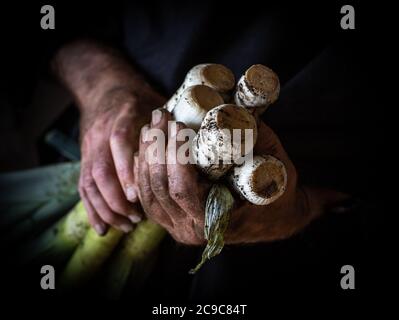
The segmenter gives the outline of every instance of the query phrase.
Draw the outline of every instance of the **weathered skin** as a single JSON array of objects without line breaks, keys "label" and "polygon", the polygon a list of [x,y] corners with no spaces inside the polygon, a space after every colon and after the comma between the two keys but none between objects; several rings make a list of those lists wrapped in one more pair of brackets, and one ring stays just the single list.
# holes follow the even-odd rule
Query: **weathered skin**
[{"label": "weathered skin", "polygon": [[[245,200],[236,199],[236,203],[231,213],[231,219],[224,238],[226,244],[263,242],[286,238],[301,230],[311,221],[323,212],[325,205],[347,198],[344,194],[328,190],[314,189],[297,185],[297,174],[295,168],[274,132],[261,121],[258,125],[258,134],[263,139],[258,139],[254,149],[254,154],[269,154],[279,159],[285,166],[287,173],[287,187],[282,196],[268,206],[257,206]],[[138,178],[140,201],[149,218],[164,227],[178,242],[190,245],[204,244],[204,220],[205,204],[211,185],[208,179],[199,175],[195,165],[187,164],[148,164],[144,159],[147,148],[157,141],[145,142],[141,141],[139,154],[135,161],[135,174]],[[145,127],[144,131],[154,127],[168,133],[168,123],[171,119],[170,113],[163,109],[161,118]],[[177,133],[186,126],[178,123]],[[174,148],[175,143],[168,144],[168,151],[171,144]],[[168,137],[168,141],[174,138]]]},{"label": "weathered skin", "polygon": [[104,235],[110,225],[126,232],[132,231],[134,225],[141,219],[142,213],[135,204],[138,202],[136,180],[133,174],[133,153],[137,150],[140,130],[143,125],[149,121],[152,109],[162,106],[166,100],[150,86],[138,72],[115,50],[92,41],[80,40],[68,44],[61,48],[53,60],[53,67],[57,75],[73,96],[80,110],[81,154],[81,168],[79,184],[79,191],[91,224],[99,234]]}]

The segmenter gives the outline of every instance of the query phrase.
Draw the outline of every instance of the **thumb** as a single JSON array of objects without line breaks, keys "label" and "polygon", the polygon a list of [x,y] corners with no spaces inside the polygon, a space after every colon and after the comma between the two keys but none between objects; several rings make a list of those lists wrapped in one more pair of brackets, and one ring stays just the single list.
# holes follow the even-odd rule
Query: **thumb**
[{"label": "thumb", "polygon": [[267,154],[272,155],[278,158],[286,157],[286,154],[282,145],[278,137],[273,130],[262,121],[259,121],[258,128],[258,137],[256,143],[254,147],[254,154]]},{"label": "thumb", "polygon": [[[286,168],[288,176],[292,178],[296,176],[296,171],[294,166],[285,150],[280,141],[280,140],[273,130],[262,121],[259,121],[258,126],[258,137],[256,143],[254,147],[254,155],[271,155],[283,162]],[[296,179],[291,179],[289,180],[295,182]]]}]

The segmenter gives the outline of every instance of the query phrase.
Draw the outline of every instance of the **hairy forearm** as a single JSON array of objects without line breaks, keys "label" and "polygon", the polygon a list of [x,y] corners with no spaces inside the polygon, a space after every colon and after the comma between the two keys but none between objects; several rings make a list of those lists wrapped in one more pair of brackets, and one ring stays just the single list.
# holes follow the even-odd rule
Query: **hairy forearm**
[{"label": "hairy forearm", "polygon": [[92,41],[84,40],[80,40],[71,43],[63,47],[56,55],[53,62],[53,68],[60,79],[73,95],[81,111],[92,111],[99,107],[104,98],[111,93],[115,93],[127,99],[131,96],[141,95],[152,90],[150,86],[145,82],[143,78],[124,58],[120,53],[115,50]]}]

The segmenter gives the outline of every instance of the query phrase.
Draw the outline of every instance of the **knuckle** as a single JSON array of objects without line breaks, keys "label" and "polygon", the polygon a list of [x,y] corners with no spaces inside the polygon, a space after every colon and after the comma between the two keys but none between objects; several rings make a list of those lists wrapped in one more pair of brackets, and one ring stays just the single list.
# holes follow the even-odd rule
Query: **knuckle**
[{"label": "knuckle", "polygon": [[112,132],[110,138],[111,143],[120,143],[127,142],[129,139],[129,129],[126,127],[119,127],[112,130]]},{"label": "knuckle", "polygon": [[92,174],[95,180],[105,180],[109,178],[111,170],[111,168],[109,164],[105,162],[98,162],[93,166],[92,173]]},{"label": "knuckle", "polygon": [[95,185],[94,181],[92,177],[88,175],[85,175],[82,179],[81,184],[82,192],[83,190],[83,189],[91,191],[94,187]]}]

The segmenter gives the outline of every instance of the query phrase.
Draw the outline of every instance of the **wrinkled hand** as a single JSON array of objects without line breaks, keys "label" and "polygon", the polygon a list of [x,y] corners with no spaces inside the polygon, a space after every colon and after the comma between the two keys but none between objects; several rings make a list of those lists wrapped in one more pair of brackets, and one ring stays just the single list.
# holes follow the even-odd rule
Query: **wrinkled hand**
[{"label": "wrinkled hand", "polygon": [[[149,128],[155,128],[163,131],[166,136],[168,132],[168,122],[172,116],[165,110],[157,110],[153,112],[151,125],[142,127],[138,157],[135,161],[135,173],[138,177],[139,195],[142,206],[149,218],[166,228],[175,240],[184,244],[197,245],[206,243],[203,236],[204,224],[204,214],[206,198],[211,185],[209,181],[200,175],[193,164],[180,164],[176,160],[173,165],[168,163],[177,155],[173,150],[184,142],[168,143],[166,152],[167,164],[149,163],[144,159],[149,146],[158,142],[143,140]],[[257,206],[236,197],[235,205],[229,226],[225,236],[226,243],[249,243],[276,240],[286,238],[300,230],[319,214],[325,202],[342,199],[343,195],[336,192],[313,192],[312,190],[298,187],[296,170],[274,132],[262,122],[260,122],[257,143],[254,150],[254,154],[270,154],[281,160],[286,167],[288,179],[285,193],[272,204],[265,206]],[[177,132],[185,127],[182,123],[177,123]],[[316,193],[318,198],[312,199]]]},{"label": "wrinkled hand", "polygon": [[80,195],[87,211],[90,223],[100,235],[105,234],[109,225],[125,232],[133,230],[133,225],[141,220],[141,214],[136,204],[137,200],[137,187],[133,171],[133,154],[138,148],[139,135],[141,126],[148,121],[150,110],[163,104],[157,94],[139,97],[132,94],[128,94],[122,90],[115,90],[104,95],[99,106],[81,115],[81,172],[79,184]]}]

